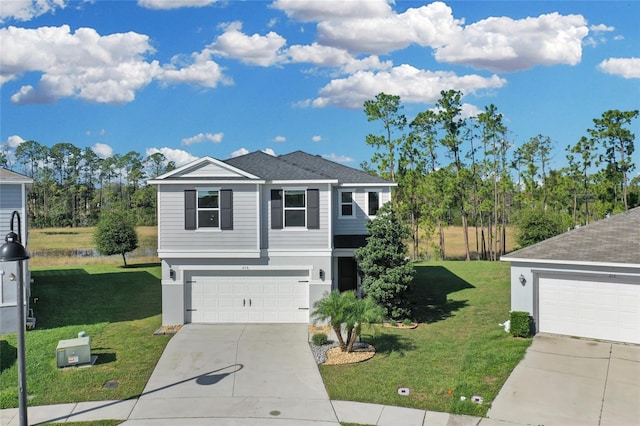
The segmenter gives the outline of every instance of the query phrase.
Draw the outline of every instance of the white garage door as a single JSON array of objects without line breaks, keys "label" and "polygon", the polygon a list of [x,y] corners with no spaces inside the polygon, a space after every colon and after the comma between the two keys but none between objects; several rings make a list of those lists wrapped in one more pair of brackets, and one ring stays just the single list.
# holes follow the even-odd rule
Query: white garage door
[{"label": "white garage door", "polygon": [[543,332],[599,339],[635,343],[640,343],[640,283],[637,278],[627,277],[591,277],[581,276],[574,279],[559,277],[540,277],[539,282],[538,329]]},{"label": "white garage door", "polygon": [[193,274],[187,284],[187,303],[192,302],[187,308],[187,322],[204,323],[309,323],[308,271],[217,271],[209,273],[199,272]]}]

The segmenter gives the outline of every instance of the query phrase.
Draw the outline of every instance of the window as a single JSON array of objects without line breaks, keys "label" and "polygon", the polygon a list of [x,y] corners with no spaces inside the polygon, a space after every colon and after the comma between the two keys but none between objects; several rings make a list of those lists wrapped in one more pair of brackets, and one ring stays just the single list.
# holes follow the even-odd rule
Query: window
[{"label": "window", "polygon": [[353,192],[351,191],[340,191],[340,217],[354,217],[355,215]]},{"label": "window", "polygon": [[271,229],[293,228],[320,229],[320,198],[318,189],[271,189]]},{"label": "window", "polygon": [[374,191],[369,191],[367,194],[367,212],[368,216],[376,216],[377,212],[380,207],[380,192]]},{"label": "window", "polygon": [[184,190],[185,202],[184,208],[185,226],[185,230],[208,229],[233,230],[233,191],[229,189],[205,188]]},{"label": "window", "polygon": [[218,228],[219,226],[220,213],[219,202],[219,190],[206,190],[199,189],[197,192],[198,197],[197,202],[197,208],[198,228]]},{"label": "window", "polygon": [[306,190],[284,190],[284,224],[285,228],[290,227],[305,227],[306,223]]}]

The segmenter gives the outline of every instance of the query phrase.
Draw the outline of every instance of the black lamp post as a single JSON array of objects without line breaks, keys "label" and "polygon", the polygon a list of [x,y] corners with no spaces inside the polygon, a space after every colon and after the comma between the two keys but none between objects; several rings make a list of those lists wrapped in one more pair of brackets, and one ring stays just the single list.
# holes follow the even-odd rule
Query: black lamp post
[{"label": "black lamp post", "polygon": [[20,220],[18,212],[14,211],[11,220],[11,227],[12,231],[7,234],[5,238],[5,242],[0,248],[0,262],[17,262],[17,276],[11,274],[10,279],[12,281],[17,280],[17,331],[18,345],[17,349],[18,355],[18,374],[19,396],[19,422],[20,426],[28,426],[27,413],[27,397],[25,334],[25,325],[24,292],[22,262],[30,257],[21,243],[19,235],[13,232],[13,220],[16,215],[18,218],[18,232],[20,232]]}]

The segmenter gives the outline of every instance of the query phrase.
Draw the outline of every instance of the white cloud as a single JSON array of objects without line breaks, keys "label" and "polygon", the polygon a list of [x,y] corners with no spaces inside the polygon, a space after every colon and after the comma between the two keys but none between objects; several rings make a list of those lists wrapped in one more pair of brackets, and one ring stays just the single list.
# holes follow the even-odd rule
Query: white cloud
[{"label": "white cloud", "polygon": [[210,5],[217,2],[219,0],[138,0],[138,5],[143,8],[154,9],[166,10],[173,9],[191,7],[202,7]]},{"label": "white cloud", "polygon": [[248,154],[250,152],[245,148],[241,148],[237,150],[232,152],[231,154],[231,158],[233,158],[244,155]]},{"label": "white cloud", "polygon": [[276,155],[274,150],[270,148],[267,148],[261,151],[267,154],[275,157]]},{"label": "white cloud", "polygon": [[325,1],[278,0],[275,0],[271,6],[284,11],[288,17],[296,20],[305,22],[332,19],[339,19],[353,17],[367,18],[385,16],[392,13],[388,0],[355,0]]},{"label": "white cloud", "polygon": [[12,135],[7,138],[7,145],[11,148],[15,149],[16,148],[25,141],[23,138],[18,135]]},{"label": "white cloud", "polygon": [[594,32],[610,32],[615,31],[615,27],[611,26],[608,26],[604,24],[601,24],[597,25],[590,25],[589,29]]},{"label": "white cloud", "polygon": [[329,153],[331,154],[323,154],[322,157],[328,160],[333,161],[339,163],[347,163],[354,162],[354,160],[350,157],[342,155],[338,155],[334,153]]},{"label": "white cloud", "polygon": [[610,58],[603,61],[598,65],[598,68],[605,73],[622,76],[626,79],[640,78],[640,58],[631,57],[633,58]]},{"label": "white cloud", "polygon": [[241,32],[241,24],[237,23],[233,23],[228,25],[224,33],[218,37],[209,47],[213,53],[221,56],[240,60],[241,62],[252,65],[256,65],[265,67],[273,65],[281,61],[281,50],[286,43],[286,39],[274,32],[270,32],[263,36],[258,34],[254,34],[249,36]]},{"label": "white cloud", "polygon": [[284,53],[289,62],[298,63],[309,63],[316,66],[327,67],[337,67],[341,73],[352,73],[361,70],[374,70],[387,69],[392,66],[392,61],[381,61],[378,56],[374,55],[359,59],[356,58],[347,51],[339,48],[321,45],[317,43],[309,45],[294,45],[287,49]]},{"label": "white cloud", "polygon": [[311,137],[312,142],[318,143],[316,142],[321,142],[322,140],[322,136],[318,135],[315,135]]},{"label": "white cloud", "polygon": [[162,67],[155,61],[149,61],[145,58],[155,52],[147,35],[132,32],[101,35],[91,28],[79,28],[73,34],[67,24],[59,27],[42,27],[34,29],[17,28],[12,26],[0,29],[0,40],[2,47],[0,54],[0,85],[30,72],[43,73],[37,85],[24,85],[10,97],[13,103],[52,103],[64,97],[78,98],[100,103],[122,103],[134,101],[137,92],[156,79],[166,83],[192,83],[214,88],[218,83],[231,84],[222,73],[222,69],[210,59],[212,53],[208,49],[192,54],[192,62],[178,65],[178,59]]},{"label": "white cloud", "polygon": [[286,141],[286,137],[279,135],[272,140],[277,143],[281,143]]},{"label": "white cloud", "polygon": [[101,143],[96,143],[91,149],[98,157],[103,159],[106,158],[111,157],[113,154],[113,149],[109,145]]},{"label": "white cloud", "polygon": [[174,56],[170,64],[165,64],[159,74],[158,78],[164,82],[179,83],[188,83],[197,84],[205,87],[214,88],[219,84],[228,85],[232,84],[233,80],[223,74],[223,68],[210,58],[213,52],[206,48],[199,52],[195,52],[191,54],[191,61],[185,59],[179,55]]},{"label": "white cloud", "polygon": [[[562,15],[555,13],[515,20],[508,17],[491,17],[465,26],[464,19],[455,19],[451,7],[442,2],[435,2],[399,13],[391,10],[388,3],[380,1],[376,5],[384,5],[385,11],[369,14],[364,5],[365,14],[358,14],[356,1],[334,11],[335,2],[299,2],[295,0],[281,0],[274,3],[274,7],[285,10],[289,16],[303,20],[319,20],[317,27],[319,45],[345,50],[351,53],[381,54],[403,49],[413,44],[432,48],[437,61],[471,66],[496,72],[507,72],[532,68],[537,65],[574,64],[580,63],[582,52],[582,41],[589,32],[585,18],[580,15]],[[598,25],[591,27],[596,31],[611,31],[613,27]]]},{"label": "white cloud", "polygon": [[186,151],[178,149],[174,149],[167,147],[157,148],[153,147],[146,150],[146,157],[158,152],[163,154],[167,160],[175,162],[176,166],[181,166],[189,163],[196,160],[198,157],[194,156]]},{"label": "white cloud", "polygon": [[370,17],[354,15],[352,19],[329,20],[318,23],[318,32],[320,43],[343,48],[352,52],[385,53],[404,48],[413,43],[423,46],[438,47],[461,31],[460,25],[464,21],[453,19],[451,8],[442,2],[436,2],[417,8],[410,8],[401,14],[392,13]]},{"label": "white cloud", "polygon": [[491,17],[466,26],[463,31],[448,40],[443,46],[436,48],[435,57],[438,61],[472,66],[481,69],[486,69],[496,72],[507,72],[528,69],[538,65],[549,65],[562,64],[575,65],[581,61],[582,49],[582,39],[588,35],[585,18],[580,15],[561,15],[557,13],[553,13],[517,20],[507,17]]},{"label": "white cloud", "polygon": [[92,28],[79,28],[72,34],[68,25],[58,27],[42,27],[35,29],[29,29],[10,27],[0,29],[0,38],[3,48],[0,54],[0,61],[3,65],[0,75],[0,83],[15,79],[27,72],[43,72],[42,77],[36,87],[28,85],[22,87],[11,98],[14,103],[52,102],[63,97],[77,97],[98,102],[113,103],[132,101],[135,97],[135,92],[145,86],[153,79],[158,67],[157,62],[146,62],[142,56],[153,52],[148,36],[131,32],[101,36]]},{"label": "white cloud", "polygon": [[0,22],[10,19],[14,19],[20,21],[27,21],[50,12],[54,13],[58,8],[63,9],[65,8],[67,2],[64,0],[2,0],[0,3]]},{"label": "white cloud", "polygon": [[435,103],[440,97],[440,91],[452,89],[459,90],[465,94],[474,93],[480,90],[500,88],[506,84],[506,80],[494,75],[490,77],[483,77],[475,74],[459,76],[452,72],[439,71],[435,72],[418,69],[406,64],[394,68],[389,71],[375,73],[366,71],[362,71],[342,79],[335,79],[320,90],[320,97],[313,100],[308,100],[299,106],[325,107],[331,105],[355,109],[362,108],[363,102],[374,97],[378,93],[383,92],[401,96],[403,102],[416,103]]},{"label": "white cloud", "polygon": [[184,145],[189,146],[193,144],[208,141],[214,143],[220,143],[224,137],[224,133],[221,132],[217,133],[200,133],[191,137],[186,138],[182,139],[181,144]]}]

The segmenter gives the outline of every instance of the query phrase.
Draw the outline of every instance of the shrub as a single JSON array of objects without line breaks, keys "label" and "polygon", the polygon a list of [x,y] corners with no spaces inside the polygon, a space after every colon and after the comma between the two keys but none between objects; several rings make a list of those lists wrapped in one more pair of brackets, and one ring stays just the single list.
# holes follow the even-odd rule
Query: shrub
[{"label": "shrub", "polygon": [[406,326],[410,326],[412,325],[412,321],[410,319],[406,319],[403,321],[403,325]]},{"label": "shrub", "polygon": [[328,340],[328,336],[326,334],[322,333],[317,333],[312,335],[312,343],[317,346],[321,346],[327,344]]},{"label": "shrub", "polygon": [[532,324],[530,316],[528,312],[520,311],[512,311],[510,318],[510,331],[513,337],[532,337]]}]

